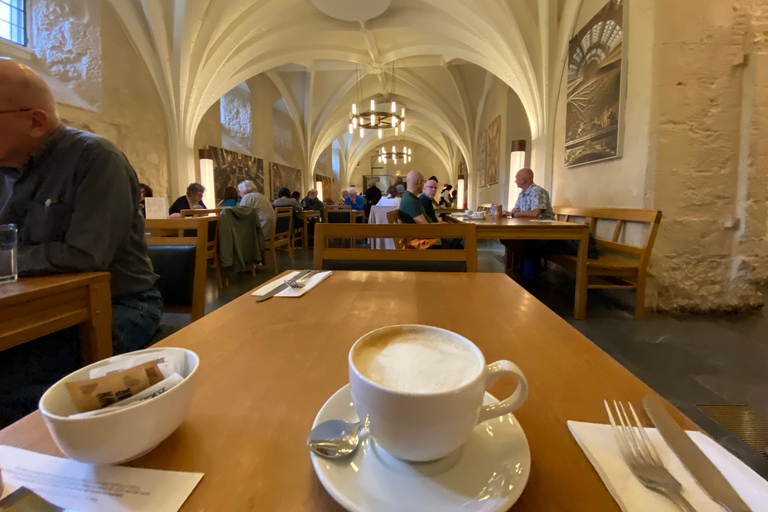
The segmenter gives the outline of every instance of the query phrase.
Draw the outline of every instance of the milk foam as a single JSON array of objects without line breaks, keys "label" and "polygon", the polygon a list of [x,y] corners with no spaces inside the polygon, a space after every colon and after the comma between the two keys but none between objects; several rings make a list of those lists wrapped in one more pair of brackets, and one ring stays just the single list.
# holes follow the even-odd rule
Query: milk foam
[{"label": "milk foam", "polygon": [[373,339],[358,348],[354,357],[355,366],[368,379],[386,388],[401,392],[420,393],[434,393],[448,391],[459,388],[474,379],[480,372],[482,363],[472,348],[458,340],[449,337],[422,331],[413,332],[403,331],[384,335],[377,339]]}]

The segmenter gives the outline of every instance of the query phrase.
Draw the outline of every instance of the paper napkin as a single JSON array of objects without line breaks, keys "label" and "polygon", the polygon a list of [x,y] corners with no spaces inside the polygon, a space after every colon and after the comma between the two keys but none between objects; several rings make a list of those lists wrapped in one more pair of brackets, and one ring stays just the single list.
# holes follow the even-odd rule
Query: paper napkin
[{"label": "paper napkin", "polygon": [[[613,497],[624,512],[679,512],[678,508],[667,498],[644,487],[632,473],[622,457],[610,425],[568,421],[569,429],[595,468]],[[737,458],[701,432],[687,431],[689,436],[721,472],[753,512],[768,512],[768,483]],[[667,469],[683,485],[683,494],[698,512],[723,512],[723,508],[708,496],[669,447],[655,428],[645,428],[646,432],[653,443]]]},{"label": "paper napkin", "polygon": [[[302,288],[293,289],[289,287],[274,296],[275,297],[299,297],[305,294],[331,275],[332,271],[326,271],[315,274],[307,280],[306,285]],[[279,279],[271,283],[264,285],[251,294],[252,296],[259,297],[267,293],[284,283],[286,279],[291,279],[298,275],[302,271],[294,271],[289,274],[283,279]]]}]

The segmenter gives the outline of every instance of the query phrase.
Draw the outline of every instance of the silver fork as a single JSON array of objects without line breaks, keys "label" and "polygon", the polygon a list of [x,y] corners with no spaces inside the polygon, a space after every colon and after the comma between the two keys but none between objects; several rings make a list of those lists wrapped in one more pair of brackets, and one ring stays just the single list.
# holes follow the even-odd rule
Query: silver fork
[{"label": "silver fork", "polygon": [[680,509],[686,512],[696,512],[695,508],[690,504],[682,494],[682,486],[664,466],[652,442],[645,431],[631,403],[627,404],[634,420],[634,425],[628,415],[623,403],[612,401],[620,423],[617,425],[608,402],[604,400],[604,404],[618,445],[622,455],[632,472],[640,481],[647,488],[665,496],[675,503]]},{"label": "silver fork", "polygon": [[319,272],[317,271],[310,271],[308,274],[298,279],[286,279],[284,282],[290,287],[295,289],[299,289],[305,287],[308,280],[313,276]]}]

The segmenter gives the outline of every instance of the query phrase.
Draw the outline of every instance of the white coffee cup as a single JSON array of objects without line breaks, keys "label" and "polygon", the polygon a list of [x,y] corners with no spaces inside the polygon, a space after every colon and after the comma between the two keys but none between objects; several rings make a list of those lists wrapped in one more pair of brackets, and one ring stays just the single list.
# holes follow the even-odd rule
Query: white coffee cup
[{"label": "white coffee cup", "polygon": [[[484,356],[477,346],[462,336],[441,328],[419,325],[397,325],[377,329],[358,339],[349,351],[349,374],[353,400],[361,420],[365,422],[372,437],[377,444],[395,457],[410,461],[427,461],[441,458],[460,448],[478,423],[512,412],[521,406],[527,397],[528,383],[522,371],[513,362],[502,360],[486,366]],[[483,406],[485,388],[502,375],[515,375],[520,383],[509,397],[495,404]]]}]

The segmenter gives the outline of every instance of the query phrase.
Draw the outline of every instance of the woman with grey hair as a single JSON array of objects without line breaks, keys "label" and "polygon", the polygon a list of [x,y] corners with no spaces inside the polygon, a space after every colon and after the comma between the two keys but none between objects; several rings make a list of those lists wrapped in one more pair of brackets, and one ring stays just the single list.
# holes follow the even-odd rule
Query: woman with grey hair
[{"label": "woman with grey hair", "polygon": [[206,188],[200,184],[195,182],[190,184],[187,188],[186,195],[179,197],[172,205],[169,210],[169,217],[181,217],[181,211],[187,209],[206,209],[206,207],[202,200]]},{"label": "woman with grey hair", "polygon": [[271,239],[275,219],[275,212],[273,208],[265,197],[257,191],[255,184],[249,180],[241,182],[238,186],[238,192],[241,198],[239,205],[251,207],[255,209],[259,218],[262,230],[266,239]]}]

